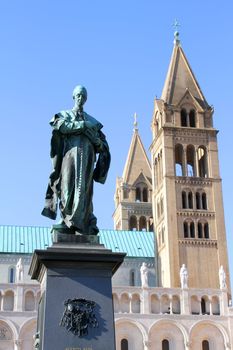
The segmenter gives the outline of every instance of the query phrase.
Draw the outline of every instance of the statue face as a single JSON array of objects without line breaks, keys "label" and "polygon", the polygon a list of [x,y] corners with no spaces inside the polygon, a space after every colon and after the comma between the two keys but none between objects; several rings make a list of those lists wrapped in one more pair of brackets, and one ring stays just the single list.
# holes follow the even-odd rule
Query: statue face
[{"label": "statue face", "polygon": [[75,99],[75,105],[80,108],[81,107],[83,106],[86,101],[87,97],[87,94],[86,89],[81,86],[77,86],[74,90],[73,95],[74,101]]}]

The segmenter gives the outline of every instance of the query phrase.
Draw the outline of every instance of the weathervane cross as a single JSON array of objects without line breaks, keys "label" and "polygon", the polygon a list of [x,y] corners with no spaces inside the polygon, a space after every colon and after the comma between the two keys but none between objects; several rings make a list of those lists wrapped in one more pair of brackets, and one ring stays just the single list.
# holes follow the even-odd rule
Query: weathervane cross
[{"label": "weathervane cross", "polygon": [[180,27],[180,24],[177,19],[175,19],[173,25],[172,25],[176,32],[177,30],[178,32],[178,28]]}]

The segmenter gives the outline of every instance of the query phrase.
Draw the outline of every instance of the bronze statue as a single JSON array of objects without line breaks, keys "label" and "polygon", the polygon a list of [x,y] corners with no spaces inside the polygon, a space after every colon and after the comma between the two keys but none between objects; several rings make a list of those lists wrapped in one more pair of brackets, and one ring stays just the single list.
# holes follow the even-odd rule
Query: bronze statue
[{"label": "bronze statue", "polygon": [[50,123],[52,127],[51,151],[50,156],[52,160],[53,170],[49,178],[49,183],[46,195],[46,202],[45,207],[42,212],[43,215],[55,220],[57,212],[58,202],[62,219],[59,225],[54,225],[54,227],[59,227],[59,232],[70,233],[77,233],[87,235],[95,235],[98,233],[97,220],[93,213],[93,206],[92,202],[93,192],[93,180],[101,183],[105,182],[110,164],[110,154],[108,144],[104,135],[101,130],[103,125],[84,111],[83,106],[87,99],[87,90],[82,86],[77,86],[73,92],[73,98],[75,102],[73,109],[59,112],[53,118]]}]

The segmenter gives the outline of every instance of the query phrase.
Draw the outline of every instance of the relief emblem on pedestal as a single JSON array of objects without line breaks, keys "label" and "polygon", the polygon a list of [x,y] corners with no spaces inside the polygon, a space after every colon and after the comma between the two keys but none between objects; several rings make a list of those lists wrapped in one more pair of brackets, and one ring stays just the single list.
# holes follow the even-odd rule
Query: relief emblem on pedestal
[{"label": "relief emblem on pedestal", "polygon": [[80,298],[81,299],[69,299],[64,302],[65,308],[62,318],[59,325],[65,327],[66,329],[79,337],[87,336],[89,327],[94,328],[98,327],[98,322],[94,313],[93,312],[96,305],[95,302]]}]

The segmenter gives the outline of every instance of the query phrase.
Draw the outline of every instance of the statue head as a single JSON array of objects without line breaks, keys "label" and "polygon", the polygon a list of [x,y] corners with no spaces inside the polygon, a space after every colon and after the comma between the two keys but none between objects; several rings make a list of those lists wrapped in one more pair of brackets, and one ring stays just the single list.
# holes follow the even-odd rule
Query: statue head
[{"label": "statue head", "polygon": [[75,101],[75,106],[79,107],[77,108],[82,108],[87,99],[87,91],[85,87],[80,85],[79,85],[75,87],[73,91],[73,98]]}]

